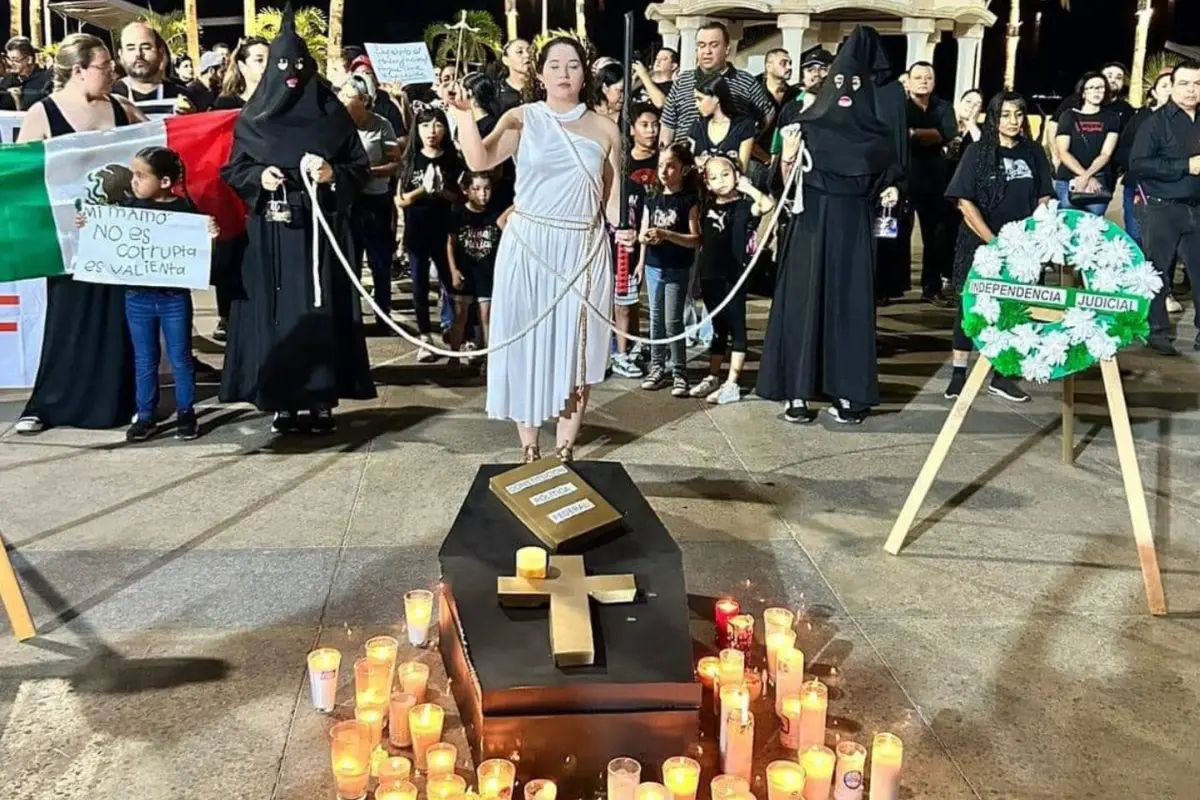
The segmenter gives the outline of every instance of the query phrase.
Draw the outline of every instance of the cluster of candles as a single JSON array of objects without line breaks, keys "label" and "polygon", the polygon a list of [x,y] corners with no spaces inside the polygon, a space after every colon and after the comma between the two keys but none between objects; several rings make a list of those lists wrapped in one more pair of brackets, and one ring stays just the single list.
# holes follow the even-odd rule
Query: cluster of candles
[{"label": "cluster of candles", "polygon": [[[819,679],[804,681],[805,654],[796,647],[795,614],[784,608],[767,608],[763,613],[768,682],[774,687],[774,711],[778,722],[780,743],[785,749],[796,752],[796,760],[771,761],[766,770],[768,800],[829,800],[832,789],[834,800],[860,800],[863,796],[867,748],[849,739],[838,743],[835,751],[825,745],[828,689]],[[752,766],[755,719],[748,706],[764,692],[758,671],[747,671],[745,662],[754,642],[754,616],[743,614],[737,599],[725,596],[715,603],[714,618],[719,655],[701,658],[696,668],[699,679],[711,696],[719,720],[720,774],[712,783],[713,800],[748,800]],[[887,732],[875,734],[872,744],[869,800],[897,800],[899,793],[904,744],[896,735]],[[673,790],[673,794],[662,795],[668,800],[696,797]],[[644,800],[654,800],[658,795],[648,795]],[[664,765],[664,780],[670,785]]]}]

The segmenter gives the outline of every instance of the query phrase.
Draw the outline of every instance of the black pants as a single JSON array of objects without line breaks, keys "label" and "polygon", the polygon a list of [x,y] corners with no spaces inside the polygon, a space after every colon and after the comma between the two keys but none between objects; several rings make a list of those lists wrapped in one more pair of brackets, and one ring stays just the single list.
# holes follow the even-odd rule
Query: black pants
[{"label": "black pants", "polygon": [[[722,311],[712,319],[713,336],[710,348],[710,356],[724,356],[727,352],[738,353],[747,353],[747,324],[746,291],[744,285]],[[702,278],[700,282],[702,298],[706,309],[710,310],[716,308],[732,288],[732,283],[723,278],[711,279]]]},{"label": "black pants", "polygon": [[392,255],[395,249],[394,206],[391,194],[363,194],[358,197],[352,219],[352,225],[355,254],[354,266],[360,267],[365,252],[373,277],[375,302],[386,312],[390,312],[391,300],[391,271]]},{"label": "black pants", "polygon": [[947,247],[949,239],[946,231],[950,224],[951,209],[942,192],[917,192],[910,195],[910,203],[905,216],[902,236],[906,253],[910,253],[914,214],[918,217],[923,243],[921,279],[922,293],[927,296],[941,292],[943,279],[949,279],[951,271],[951,252]]},{"label": "black pants", "polygon": [[974,344],[971,338],[966,335],[962,326],[964,313],[960,302],[956,308],[955,319],[952,335],[952,342],[953,350],[957,351],[972,352],[974,349]]},{"label": "black pants", "polygon": [[1183,260],[1192,285],[1193,297],[1197,300],[1195,322],[1200,325],[1200,230],[1200,206],[1166,203],[1151,199],[1144,210],[1142,235],[1145,254],[1163,279],[1163,287],[1151,301],[1149,319],[1152,340],[1171,340],[1170,322],[1166,307],[1166,299],[1170,293],[1173,264],[1177,254]]}]

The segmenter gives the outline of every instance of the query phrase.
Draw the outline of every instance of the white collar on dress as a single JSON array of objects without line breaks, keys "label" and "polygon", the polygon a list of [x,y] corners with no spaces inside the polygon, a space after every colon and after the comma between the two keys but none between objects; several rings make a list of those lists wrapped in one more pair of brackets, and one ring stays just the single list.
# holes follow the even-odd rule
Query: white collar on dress
[{"label": "white collar on dress", "polygon": [[560,122],[567,123],[579,120],[588,110],[587,104],[581,103],[569,111],[563,112],[557,112],[550,108],[546,102],[542,101],[540,104],[545,112],[550,116]]}]

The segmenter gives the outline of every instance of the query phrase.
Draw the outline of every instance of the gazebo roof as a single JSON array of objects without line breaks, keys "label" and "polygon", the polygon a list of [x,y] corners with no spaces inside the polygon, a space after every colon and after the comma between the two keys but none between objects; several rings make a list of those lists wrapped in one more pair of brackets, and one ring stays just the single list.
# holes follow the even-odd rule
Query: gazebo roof
[{"label": "gazebo roof", "polygon": [[997,16],[988,10],[989,0],[663,0],[647,6],[646,17],[651,20],[673,22],[677,17],[706,16],[769,19],[781,14],[807,14],[824,21],[863,21],[882,18],[919,18],[951,21],[963,24],[981,24],[989,26],[996,22]]}]

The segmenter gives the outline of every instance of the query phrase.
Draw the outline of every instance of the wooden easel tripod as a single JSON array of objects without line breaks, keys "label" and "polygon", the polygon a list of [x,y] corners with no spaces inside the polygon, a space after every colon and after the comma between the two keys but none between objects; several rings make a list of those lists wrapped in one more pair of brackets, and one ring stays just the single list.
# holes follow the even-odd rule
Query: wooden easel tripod
[{"label": "wooden easel tripod", "polygon": [[[1167,608],[1126,403],[1116,358],[1101,361],[1100,366],[1113,427],[1119,461],[1150,613],[1156,615],[1167,614]],[[885,543],[885,550],[892,555],[898,555],[908,536],[916,516],[922,505],[971,406],[992,369],[989,360],[980,356],[971,372],[963,390],[951,411]],[[1068,465],[1074,464],[1074,378],[1068,377],[1062,381],[1063,389],[1062,411],[1063,416],[1062,461]]]},{"label": "wooden easel tripod", "polygon": [[14,634],[20,642],[36,636],[36,629],[7,552],[0,540],[0,602],[3,606]]}]

